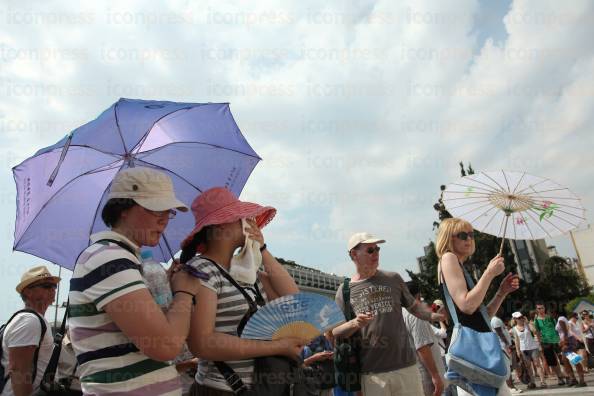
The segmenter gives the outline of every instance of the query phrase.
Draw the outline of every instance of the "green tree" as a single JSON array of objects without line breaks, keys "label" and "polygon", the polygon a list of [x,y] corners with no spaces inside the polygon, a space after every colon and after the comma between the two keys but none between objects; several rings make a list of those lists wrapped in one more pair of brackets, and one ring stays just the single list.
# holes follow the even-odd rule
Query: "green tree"
[{"label": "green tree", "polygon": [[563,313],[568,302],[576,298],[589,295],[591,289],[580,275],[571,266],[564,258],[558,256],[554,256],[547,259],[544,263],[541,273],[537,275],[536,280],[526,288],[525,298],[523,306],[525,310],[531,309],[534,302],[539,301],[543,301],[548,305],[548,309]]}]

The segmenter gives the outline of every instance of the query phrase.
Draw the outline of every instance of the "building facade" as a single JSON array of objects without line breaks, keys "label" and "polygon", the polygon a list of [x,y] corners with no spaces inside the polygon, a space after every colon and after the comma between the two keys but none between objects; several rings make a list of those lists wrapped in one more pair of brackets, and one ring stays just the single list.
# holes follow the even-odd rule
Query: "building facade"
[{"label": "building facade", "polygon": [[310,292],[320,294],[333,299],[339,286],[344,281],[344,277],[323,272],[322,271],[297,264],[293,261],[281,259],[276,259],[280,262],[293,278],[301,291],[306,292]]}]

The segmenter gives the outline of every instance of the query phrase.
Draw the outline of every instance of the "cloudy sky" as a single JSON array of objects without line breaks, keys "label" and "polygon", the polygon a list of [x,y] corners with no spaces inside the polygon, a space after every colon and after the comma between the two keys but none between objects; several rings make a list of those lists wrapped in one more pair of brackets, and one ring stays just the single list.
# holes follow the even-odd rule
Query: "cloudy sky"
[{"label": "cloudy sky", "polygon": [[[1,287],[5,290],[0,308],[1,321],[21,303],[14,289],[23,270],[44,261],[12,250],[15,212],[15,189],[11,168],[97,115],[121,97],[196,102],[230,102],[235,119],[249,142],[263,159],[244,188],[242,198],[275,206],[280,212],[265,232],[270,250],[278,256],[340,275],[353,273],[346,252],[346,240],[353,231],[368,230],[389,240],[382,251],[381,266],[398,272],[417,268],[416,259],[433,235],[431,226],[436,216],[432,206],[439,194],[439,186],[459,177],[458,161],[471,162],[475,170],[519,170],[547,177],[573,189],[588,210],[594,206],[593,128],[594,124],[594,3],[587,0],[572,0],[570,8],[557,1],[529,0],[499,1],[456,0],[444,1],[335,1],[256,1],[242,7],[235,2],[175,0],[159,2],[141,1],[84,2],[6,0],[0,13],[0,131],[3,141],[0,150]],[[575,255],[566,237],[546,241],[557,245],[562,255]]]}]

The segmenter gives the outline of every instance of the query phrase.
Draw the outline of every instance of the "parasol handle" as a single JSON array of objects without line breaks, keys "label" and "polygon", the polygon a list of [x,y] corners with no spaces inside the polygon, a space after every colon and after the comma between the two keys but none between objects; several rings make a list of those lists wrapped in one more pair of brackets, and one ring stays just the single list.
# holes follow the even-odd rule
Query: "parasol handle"
[{"label": "parasol handle", "polygon": [[171,260],[174,260],[174,255],[170,246],[164,233],[162,235],[163,241],[164,241],[168,251],[171,257]]},{"label": "parasol handle", "polygon": [[506,216],[504,226],[504,231],[500,247],[499,254],[497,255],[501,256],[502,255],[505,239],[506,231],[508,222],[510,215],[511,214],[506,214]]}]

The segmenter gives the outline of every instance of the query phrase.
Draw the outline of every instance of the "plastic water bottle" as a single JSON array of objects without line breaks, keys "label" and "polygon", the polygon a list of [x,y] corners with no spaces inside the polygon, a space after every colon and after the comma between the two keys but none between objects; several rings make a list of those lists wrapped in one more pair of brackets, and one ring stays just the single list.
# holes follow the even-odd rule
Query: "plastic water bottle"
[{"label": "plastic water bottle", "polygon": [[172,294],[169,281],[166,270],[159,262],[154,259],[151,251],[146,250],[141,252],[143,273],[144,280],[156,303],[165,311],[167,310],[172,300]]},{"label": "plastic water bottle", "polygon": [[574,352],[568,352],[566,353],[565,354],[566,358],[568,359],[571,364],[575,366],[583,360],[582,356]]}]

